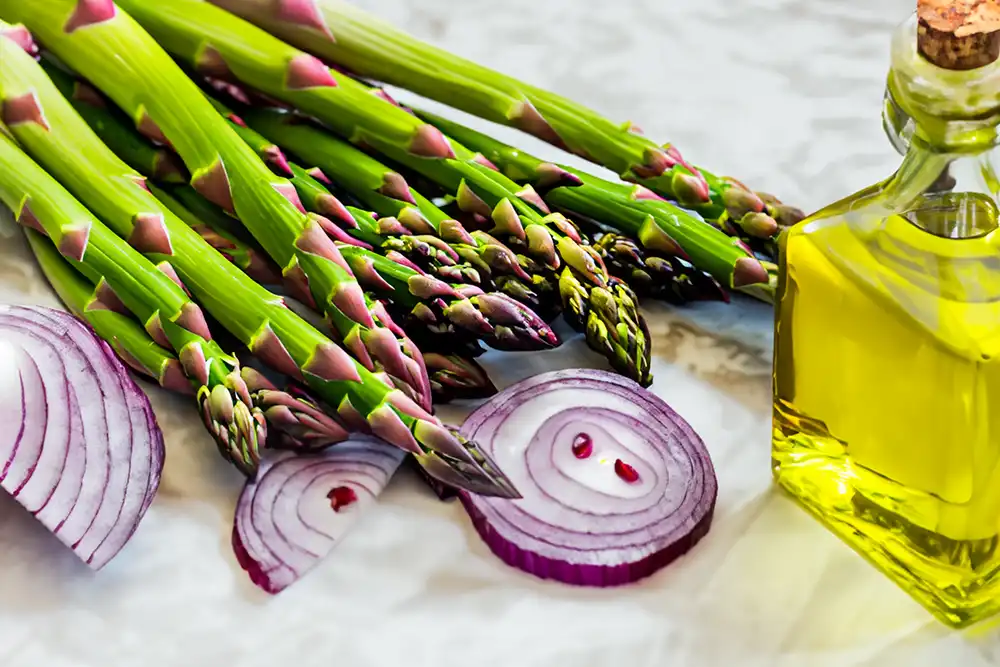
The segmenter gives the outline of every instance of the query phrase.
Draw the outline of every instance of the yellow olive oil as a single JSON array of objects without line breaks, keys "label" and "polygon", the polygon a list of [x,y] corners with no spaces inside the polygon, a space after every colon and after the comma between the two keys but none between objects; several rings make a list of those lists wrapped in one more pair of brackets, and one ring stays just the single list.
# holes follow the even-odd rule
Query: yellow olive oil
[{"label": "yellow olive oil", "polygon": [[923,197],[912,210],[865,222],[839,216],[795,226],[783,239],[775,339],[773,469],[776,481],[841,537],[949,625],[963,626],[1000,609],[1000,257],[997,246],[996,207],[991,198],[969,193]]}]

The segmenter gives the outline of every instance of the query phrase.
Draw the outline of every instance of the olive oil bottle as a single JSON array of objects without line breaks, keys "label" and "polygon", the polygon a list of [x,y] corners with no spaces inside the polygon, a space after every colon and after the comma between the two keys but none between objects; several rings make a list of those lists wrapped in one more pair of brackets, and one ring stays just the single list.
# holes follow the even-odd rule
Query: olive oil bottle
[{"label": "olive oil bottle", "polygon": [[948,625],[964,627],[1000,610],[1000,230],[997,130],[1000,118],[1000,25],[946,11],[947,0],[930,0],[894,34],[883,121],[890,139],[905,157],[893,176],[811,216],[782,235],[776,317],[772,459],[775,481],[837,534]]}]

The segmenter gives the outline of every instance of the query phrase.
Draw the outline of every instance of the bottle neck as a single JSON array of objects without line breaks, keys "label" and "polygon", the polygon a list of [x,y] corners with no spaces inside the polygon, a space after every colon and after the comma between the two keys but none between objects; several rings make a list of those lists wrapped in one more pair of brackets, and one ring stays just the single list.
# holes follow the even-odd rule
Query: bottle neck
[{"label": "bottle neck", "polygon": [[960,71],[944,69],[933,64],[919,53],[917,42],[917,20],[915,15],[897,29],[892,42],[892,63],[887,82],[883,108],[883,124],[891,143],[903,156],[903,162],[895,174],[872,191],[867,203],[882,206],[887,214],[905,212],[910,221],[935,236],[954,239],[980,236],[996,228],[998,219],[996,202],[1000,193],[1000,183],[994,167],[995,150],[1000,142],[1000,62],[974,69]]}]

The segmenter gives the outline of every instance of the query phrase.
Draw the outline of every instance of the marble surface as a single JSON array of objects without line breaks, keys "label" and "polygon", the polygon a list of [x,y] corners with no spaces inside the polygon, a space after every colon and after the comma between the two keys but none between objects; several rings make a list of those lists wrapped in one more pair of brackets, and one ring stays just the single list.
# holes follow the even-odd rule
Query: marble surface
[{"label": "marble surface", "polygon": [[[326,562],[299,584],[272,600],[252,587],[232,557],[228,537],[240,478],[224,465],[183,400],[149,391],[168,439],[168,457],[160,493],[132,543],[106,570],[94,576],[7,498],[0,498],[0,664],[4,667],[266,666],[433,667],[683,667],[920,667],[947,664],[975,667],[1000,664],[1000,637],[993,630],[949,631],[772,488],[768,469],[770,310],[746,301],[731,307],[707,306],[680,312],[653,305],[647,311],[655,342],[655,389],[701,432],[716,464],[721,491],[713,531],[690,555],[642,584],[614,590],[584,590],[543,582],[503,566],[480,542],[458,506],[438,503],[408,472],[398,475],[379,504]],[[898,161],[882,134],[879,114],[891,29],[912,10],[913,0],[702,0],[691,2],[640,0],[363,0],[359,3],[437,44],[583,101],[616,119],[637,121],[651,136],[675,142],[691,160],[810,209],[890,174]],[[16,235],[0,238],[0,297],[7,301],[56,305]],[[490,355],[486,360],[500,385],[539,371],[596,363],[578,339],[558,351],[539,355]],[[461,419],[461,408],[444,413]]]}]

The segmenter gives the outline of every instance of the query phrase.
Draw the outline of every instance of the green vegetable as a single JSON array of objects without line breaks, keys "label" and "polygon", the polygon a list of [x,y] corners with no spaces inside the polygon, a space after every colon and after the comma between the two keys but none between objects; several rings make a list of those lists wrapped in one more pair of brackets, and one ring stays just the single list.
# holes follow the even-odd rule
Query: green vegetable
[{"label": "green vegetable", "polygon": [[195,231],[225,258],[237,266],[257,282],[263,285],[277,285],[281,283],[282,277],[279,269],[256,247],[246,241],[231,229],[239,223],[196,193],[190,186],[179,186],[166,190],[148,183],[149,191],[171,212]]},{"label": "green vegetable", "polygon": [[416,323],[448,338],[481,339],[495,349],[520,351],[548,349],[559,344],[558,338],[544,321],[524,305],[502,294],[488,293],[469,285],[452,285],[374,252],[355,246],[343,246],[341,251],[356,275],[366,288],[390,300],[393,306],[404,311],[406,315],[405,326]]},{"label": "green vegetable", "polygon": [[118,4],[130,10],[166,49],[203,73],[217,75],[221,72],[312,115],[355,144],[366,144],[454,192],[461,209],[492,219],[495,225],[491,231],[509,246],[515,242],[539,263],[527,272],[558,274],[564,314],[571,325],[586,332],[589,346],[605,355],[616,369],[644,385],[650,384],[650,342],[646,326],[634,305],[637,300],[627,284],[612,281],[596,252],[579,244],[580,236],[562,215],[541,215],[545,205],[531,187],[523,188],[476,161],[476,155],[445,137],[438,129],[373,94],[364,85],[343,76],[337,78],[320,60],[293,48],[236,17],[198,0],[175,0],[169,4],[153,0],[123,0]]},{"label": "green vegetable", "polygon": [[187,178],[183,165],[167,148],[155,146],[131,126],[127,117],[118,109],[113,107],[104,96],[88,84],[77,79],[64,70],[51,63],[50,59],[44,58],[41,65],[57,88],[94,130],[106,145],[110,148],[124,161],[142,174],[166,183],[185,183]]},{"label": "green vegetable", "polygon": [[[295,297],[323,313],[331,329],[369,370],[386,370],[426,407],[430,404],[429,380],[419,354],[412,344],[397,343],[390,331],[370,315],[363,293],[334,244],[323,232],[319,222],[305,213],[290,182],[273,174],[215,109],[202,92],[143,29],[122,10],[132,5],[99,0],[78,3],[67,0],[46,0],[31,3],[3,0],[0,5],[3,14],[25,24],[62,62],[97,87],[133,118],[138,128],[174,147],[192,175],[191,185],[209,200],[237,216],[272,259],[280,266],[287,284],[296,286]],[[65,27],[69,21],[83,21],[79,28],[68,32]]]},{"label": "green vegetable", "polygon": [[[530,266],[534,263],[526,258],[520,258],[506,246],[487,234],[476,232],[469,233],[459,222],[451,218],[409,185],[403,176],[366,153],[292,114],[273,109],[246,109],[243,114],[244,120],[252,127],[308,163],[314,165],[327,177],[387,221],[380,225],[379,233],[393,232],[392,222],[398,222],[404,231],[423,236],[434,235],[448,242],[452,252],[509,295],[531,307],[541,304],[539,294],[551,294],[557,289],[554,280],[547,283],[544,275],[526,273],[521,263]],[[371,239],[362,239],[375,246],[380,245]],[[499,276],[506,276],[505,280],[495,280]]]},{"label": "green vegetable", "polygon": [[[336,410],[344,421],[355,428],[368,428],[388,442],[412,452],[424,470],[444,483],[480,493],[512,497],[518,494],[494,464],[480,453],[478,446],[459,437],[347,355],[339,347],[288,309],[280,298],[261,287],[209,246],[200,236],[156,200],[144,187],[144,179],[122,162],[99,140],[28,55],[10,39],[0,37],[0,93],[10,129],[24,148],[84,204],[155,263],[167,261],[206,311],[267,365],[308,385],[319,399]],[[137,51],[128,49],[128,33],[138,34],[145,47],[138,52],[152,51],[152,41],[133,23],[118,23],[125,15],[112,4],[106,7],[114,19],[93,23],[67,34],[63,31],[77,6],[68,0],[37,0],[25,5],[18,0],[0,0],[0,16],[17,16],[49,44],[86,37],[83,47],[111,48],[112,61],[129,64]],[[149,77],[149,71],[125,68],[119,75],[135,88],[142,83],[129,77]],[[124,34],[112,33],[113,39],[101,39],[100,29],[124,25]]]},{"label": "green vegetable", "polygon": [[642,135],[634,123],[615,123],[583,105],[469,61],[428,44],[341,0],[319,0],[305,4],[292,0],[211,0],[214,4],[238,14],[299,48],[346,67],[357,75],[402,87],[491,121],[515,127],[612,170],[626,180],[637,182],[667,197],[693,207],[721,227],[740,229],[747,215],[762,213],[771,218],[770,227],[783,227],[804,217],[801,211],[784,205],[769,195],[757,195],[736,180],[716,176],[687,162],[672,144],[660,145]]},{"label": "green vegetable", "polygon": [[41,269],[61,300],[72,313],[89,324],[93,330],[113,348],[120,359],[137,372],[155,381],[163,388],[180,393],[193,394],[196,388],[186,376],[175,352],[156,343],[146,330],[122,308],[113,311],[101,299],[112,299],[107,282],[100,282],[96,286],[75,269],[44,234],[31,228],[25,228],[27,239]]},{"label": "green vegetable", "polygon": [[[609,181],[566,166],[544,161],[528,153],[453,121],[425,112],[419,112],[421,116],[452,137],[480,153],[513,181],[533,184],[550,206],[592,220],[639,241],[648,253],[688,258],[697,267],[706,271],[728,289],[769,282],[768,273],[750,250],[740,242],[707,225],[700,216],[659,197],[643,186]],[[764,225],[771,220],[763,213],[743,216]],[[678,267],[668,261],[670,273]],[[770,237],[774,230],[769,230],[763,237]]]}]

